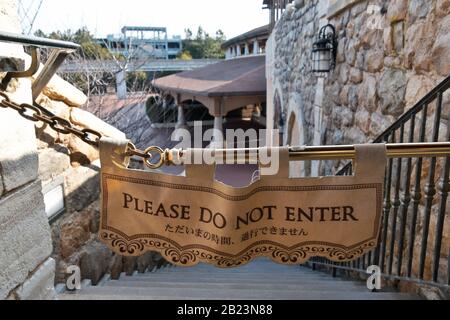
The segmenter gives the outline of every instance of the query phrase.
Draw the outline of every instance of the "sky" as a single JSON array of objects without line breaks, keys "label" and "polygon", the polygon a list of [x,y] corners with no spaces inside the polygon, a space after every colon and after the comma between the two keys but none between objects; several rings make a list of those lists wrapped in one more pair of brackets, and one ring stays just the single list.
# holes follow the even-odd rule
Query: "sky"
[{"label": "sky", "polygon": [[[190,28],[196,34],[199,24],[212,36],[219,28],[223,31],[228,39],[257,27],[268,24],[269,20],[268,10],[262,10],[262,0],[124,0],[120,1],[114,0],[43,0],[42,4],[33,26],[33,31],[40,29],[47,33],[57,30],[77,29],[86,26],[96,37],[103,37],[109,34],[120,34],[121,26],[128,25],[167,27],[169,36],[176,35],[184,36],[184,28]],[[40,0],[21,0],[24,9],[32,16]]]}]

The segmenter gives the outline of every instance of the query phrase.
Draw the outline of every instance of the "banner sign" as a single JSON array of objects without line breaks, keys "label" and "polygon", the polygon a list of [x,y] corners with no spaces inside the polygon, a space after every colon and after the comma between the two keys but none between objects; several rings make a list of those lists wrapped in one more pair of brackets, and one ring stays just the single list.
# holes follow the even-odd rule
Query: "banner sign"
[{"label": "banner sign", "polygon": [[100,145],[101,158],[102,208],[99,236],[102,241],[119,254],[127,256],[139,256],[148,251],[158,251],[171,263],[183,266],[192,266],[201,262],[213,264],[219,267],[233,267],[245,264],[259,256],[269,257],[276,262],[287,264],[300,264],[315,256],[323,257],[336,262],[351,261],[376,247],[378,241],[382,210],[382,197],[386,158],[385,145],[366,145],[356,146],[355,175],[342,177],[300,178],[296,179],[289,178],[289,153],[287,148],[279,148],[280,170],[275,176],[261,176],[260,180],[244,188],[234,188],[214,180],[214,165],[186,165],[186,176],[176,176],[153,172],[127,169],[127,158],[123,156],[128,142],[102,139]]}]

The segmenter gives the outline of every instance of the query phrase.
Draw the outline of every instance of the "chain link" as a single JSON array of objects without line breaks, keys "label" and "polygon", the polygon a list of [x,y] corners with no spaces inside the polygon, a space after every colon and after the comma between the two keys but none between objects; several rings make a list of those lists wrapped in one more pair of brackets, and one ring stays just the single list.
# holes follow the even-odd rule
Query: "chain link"
[{"label": "chain link", "polygon": [[[74,126],[67,119],[54,115],[49,111],[41,106],[37,107],[29,104],[18,104],[12,101],[6,93],[0,91],[0,108],[9,108],[18,112],[23,118],[35,122],[42,122],[50,127],[55,131],[62,134],[72,134],[76,136],[86,143],[97,148],[99,146],[99,142],[103,135],[99,132],[89,128],[79,129]],[[142,158],[145,165],[152,169],[156,169],[169,162],[168,152],[158,147],[152,146],[143,151],[139,149],[130,141],[127,147],[126,156],[131,157],[135,156],[136,157]]]}]

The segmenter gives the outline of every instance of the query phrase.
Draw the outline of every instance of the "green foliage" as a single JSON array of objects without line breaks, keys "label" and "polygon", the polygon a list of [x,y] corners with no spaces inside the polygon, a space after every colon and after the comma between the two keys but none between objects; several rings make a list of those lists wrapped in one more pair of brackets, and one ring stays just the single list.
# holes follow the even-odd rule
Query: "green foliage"
[{"label": "green foliage", "polygon": [[[76,60],[80,59],[93,60],[107,60],[112,59],[112,55],[107,48],[102,47],[85,26],[74,32],[72,30],[60,31],[56,31],[46,34],[41,30],[35,32],[36,36],[49,38],[58,40],[69,41],[79,44],[81,47],[77,53],[72,54],[67,58]],[[97,94],[108,84],[114,84],[115,79],[112,75],[106,72],[93,73],[92,74],[88,73],[77,73],[64,75],[63,78],[71,83],[81,90],[86,94]]]},{"label": "green foliage", "polygon": [[185,29],[185,38],[183,41],[183,45],[184,51],[180,57],[190,55],[194,59],[220,59],[225,57],[225,54],[221,47],[222,43],[226,40],[224,34],[222,30],[218,30],[215,37],[211,37],[200,25],[194,39],[193,34],[190,29]]},{"label": "green foliage", "polygon": [[81,46],[81,50],[80,54],[86,59],[90,60],[101,59],[111,59],[112,56],[108,49],[103,47],[95,41],[94,37],[85,26],[76,31],[77,32],[72,32],[72,30],[60,31],[51,32],[51,33],[47,35],[41,30],[36,31],[35,34],[36,36],[45,37],[58,40],[69,41],[77,43]]},{"label": "green foliage", "polygon": [[191,56],[190,52],[186,51],[183,51],[179,57],[179,59],[184,60],[192,60],[192,54]]},{"label": "green foliage", "polygon": [[145,88],[149,88],[151,85],[151,80],[147,73],[142,71],[138,71],[140,72],[128,72],[126,82],[127,80],[127,88],[133,88],[134,91],[145,91]]}]

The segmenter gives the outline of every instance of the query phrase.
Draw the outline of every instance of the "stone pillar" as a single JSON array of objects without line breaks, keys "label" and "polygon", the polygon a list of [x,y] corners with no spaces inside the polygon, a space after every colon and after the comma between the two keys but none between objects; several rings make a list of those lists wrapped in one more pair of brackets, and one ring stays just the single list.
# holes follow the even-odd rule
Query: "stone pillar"
[{"label": "stone pillar", "polygon": [[[45,210],[41,184],[38,178],[38,159],[35,129],[34,123],[26,120],[18,115],[16,111],[0,108],[0,259],[0,299],[54,299],[55,295],[54,287],[55,263],[50,256],[52,252],[51,232]],[[16,0],[0,0],[0,30],[21,33],[20,23],[17,14]],[[0,71],[13,67],[9,61],[26,60],[23,47],[19,45],[0,43]],[[31,103],[31,79],[19,79],[8,91],[11,99],[20,103]]]},{"label": "stone pillar", "polygon": [[121,70],[117,73],[116,74],[116,81],[117,95],[118,99],[126,99],[127,95],[126,73],[126,71],[125,70]]},{"label": "stone pillar", "polygon": [[241,49],[240,45],[236,45],[235,49],[236,47],[236,56],[241,56]]},{"label": "stone pillar", "polygon": [[249,50],[249,46],[246,42],[245,47],[245,51],[244,55],[248,56],[250,54]]},{"label": "stone pillar", "polygon": [[226,59],[231,59],[232,57],[232,49],[231,47],[227,49],[226,52]]},{"label": "stone pillar", "polygon": [[259,44],[258,40],[254,40],[253,45],[253,54],[255,55],[259,54],[259,49],[260,51]]},{"label": "stone pillar", "polygon": [[222,148],[224,147],[223,126],[223,116],[215,116],[214,121],[214,139],[210,146],[210,148],[217,149]]},{"label": "stone pillar", "polygon": [[183,129],[187,128],[187,123],[185,117],[185,113],[184,106],[181,104],[179,104],[178,107],[178,118],[177,122],[176,129]]}]

